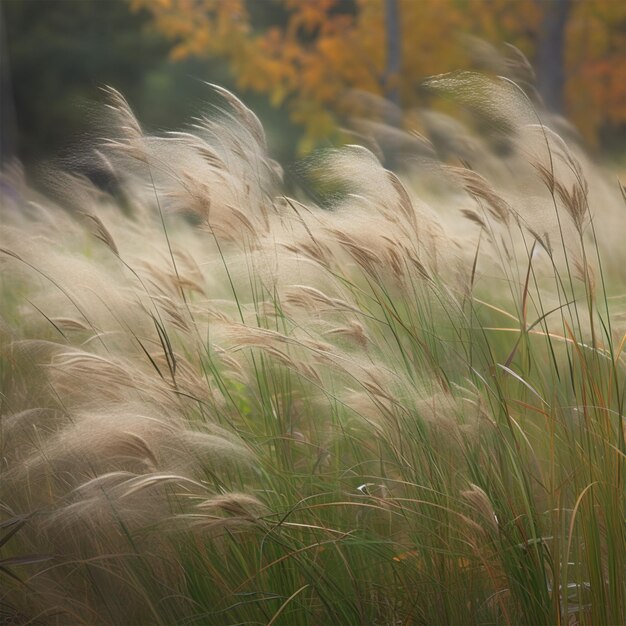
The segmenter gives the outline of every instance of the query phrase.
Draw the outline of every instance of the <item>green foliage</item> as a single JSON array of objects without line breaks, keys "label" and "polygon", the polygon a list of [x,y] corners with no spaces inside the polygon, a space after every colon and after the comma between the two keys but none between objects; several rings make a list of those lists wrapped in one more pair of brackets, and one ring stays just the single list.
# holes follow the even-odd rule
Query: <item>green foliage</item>
[{"label": "green foliage", "polygon": [[66,147],[69,141],[88,131],[94,122],[88,104],[99,99],[98,88],[103,84],[114,83],[135,100],[140,91],[146,74],[162,63],[166,53],[166,45],[158,35],[141,34],[146,17],[129,13],[127,3],[122,0],[103,2],[96,0],[73,1],[63,0],[35,1],[8,0],[3,3],[7,44],[7,64],[10,72],[20,133],[19,150],[23,158],[30,159]]},{"label": "green foliage", "polygon": [[[202,80],[232,86],[233,82],[223,61],[190,59],[176,63],[168,60],[169,44],[163,36],[150,26],[147,13],[131,11],[127,0],[4,0],[2,4],[4,47],[2,51],[3,105],[4,110],[14,109],[16,118],[3,121],[5,134],[17,132],[15,152],[28,168],[46,159],[64,157],[71,163],[77,144],[85,144],[104,133],[96,111],[103,85],[111,85],[122,91],[142,115],[142,120],[149,129],[178,128],[184,120],[199,112],[208,95]],[[264,98],[258,97],[252,101],[270,129],[281,129],[271,133],[273,152],[280,158],[287,160],[292,156],[297,138],[295,130],[285,123],[284,113],[269,106]]]}]

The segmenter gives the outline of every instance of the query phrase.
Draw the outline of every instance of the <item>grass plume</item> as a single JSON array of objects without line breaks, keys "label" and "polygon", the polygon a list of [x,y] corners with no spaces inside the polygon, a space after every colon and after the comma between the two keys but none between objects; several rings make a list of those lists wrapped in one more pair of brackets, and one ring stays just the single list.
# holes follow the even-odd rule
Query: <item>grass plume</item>
[{"label": "grass plume", "polygon": [[219,87],[217,112],[200,116],[184,132],[146,135],[120,93],[107,88],[112,134],[94,153],[124,187],[122,196],[103,193],[82,175],[58,174],[49,200],[30,190],[16,167],[2,174],[15,193],[3,200],[0,240],[0,619],[22,624],[546,624],[593,625],[626,623],[625,461],[626,327],[622,198],[605,172],[540,121],[538,111],[512,82],[466,73],[431,79],[424,87],[449,98],[463,109],[458,121],[436,112],[416,112],[422,126],[412,134],[360,118],[355,128],[370,147],[396,142],[419,156],[400,173],[392,173],[365,147],[353,145],[329,151],[309,163],[321,203],[283,189],[281,169],[266,154],[266,139],[259,120],[239,99]]}]

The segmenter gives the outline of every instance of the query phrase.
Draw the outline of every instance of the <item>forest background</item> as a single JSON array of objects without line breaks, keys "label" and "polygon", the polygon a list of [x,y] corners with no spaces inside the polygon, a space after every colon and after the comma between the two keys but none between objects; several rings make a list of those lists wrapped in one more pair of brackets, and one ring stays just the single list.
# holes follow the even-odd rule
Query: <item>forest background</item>
[{"label": "forest background", "polygon": [[30,169],[45,160],[70,158],[77,143],[100,131],[95,120],[100,87],[108,83],[123,92],[149,130],[180,128],[191,115],[198,114],[210,93],[203,81],[218,83],[238,93],[258,114],[268,130],[271,154],[284,163],[321,145],[346,140],[339,131],[343,116],[350,114],[354,102],[344,95],[355,89],[382,95],[406,110],[428,104],[419,84],[428,75],[469,68],[500,73],[487,44],[498,46],[507,41],[524,53],[536,69],[537,94],[550,109],[567,117],[576,126],[588,148],[623,164],[626,147],[626,2],[615,0],[2,0],[0,14],[1,106],[0,158],[5,162],[17,155]]}]

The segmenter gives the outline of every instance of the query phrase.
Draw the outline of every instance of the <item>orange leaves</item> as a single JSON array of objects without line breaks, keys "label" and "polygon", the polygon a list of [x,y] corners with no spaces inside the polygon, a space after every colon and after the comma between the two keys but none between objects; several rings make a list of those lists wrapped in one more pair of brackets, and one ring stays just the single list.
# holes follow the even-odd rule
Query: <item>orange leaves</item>
[{"label": "orange leaves", "polygon": [[220,55],[225,54],[249,35],[250,29],[249,19],[244,0],[132,0],[131,8],[135,10],[146,9],[153,15],[156,28],[170,39],[176,42],[170,54],[175,61],[191,56]]},{"label": "orange leaves", "polygon": [[[221,56],[229,62],[240,87],[266,93],[274,106],[287,105],[293,120],[304,125],[307,138],[303,145],[313,145],[316,138],[333,131],[333,114],[345,107],[344,91],[354,88],[380,93],[392,83],[386,75],[387,51],[384,0],[356,0],[349,5],[339,0],[264,0],[269,15],[276,14],[275,24],[255,32],[245,0],[130,0],[134,10],[145,9],[153,14],[156,27],[174,42],[171,54],[175,60],[191,56]],[[416,85],[427,76],[467,67],[467,52],[457,38],[459,33],[470,33],[494,42],[509,41],[532,58],[540,35],[545,4],[536,0],[483,0],[479,2],[459,2],[436,0],[397,0],[400,14],[401,70],[393,84],[398,86],[403,107],[418,105]],[[566,52],[567,68],[566,101],[568,113],[588,138],[593,137],[606,120],[618,125],[626,122],[626,53],[622,27],[626,20],[626,3],[609,0],[572,1],[573,5],[566,32]]]},{"label": "orange leaves", "polygon": [[569,78],[566,89],[568,112],[586,137],[592,140],[607,120],[615,125],[626,124],[626,41],[624,37],[624,25],[626,25],[626,3],[609,0],[594,0],[594,2],[583,2],[575,3],[568,27],[567,61]]},{"label": "orange leaves", "polygon": [[307,33],[312,33],[315,29],[323,27],[328,22],[328,12],[336,5],[336,0],[288,0],[286,4],[287,8],[294,12],[290,22],[290,29],[296,30],[301,28]]}]

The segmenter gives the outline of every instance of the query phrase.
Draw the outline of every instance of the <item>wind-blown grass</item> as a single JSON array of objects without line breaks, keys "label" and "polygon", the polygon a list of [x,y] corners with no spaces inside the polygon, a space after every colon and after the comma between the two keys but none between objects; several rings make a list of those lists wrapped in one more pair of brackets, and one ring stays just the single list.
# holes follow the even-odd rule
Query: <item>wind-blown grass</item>
[{"label": "wind-blown grass", "polygon": [[[436,159],[446,124],[442,113],[423,116],[425,131],[435,119],[434,146],[419,135],[419,158],[402,178],[384,169],[371,151],[356,145],[329,152],[314,166],[336,190],[330,211],[283,193],[280,168],[267,157],[263,130],[255,115],[227,91],[217,115],[202,116],[185,132],[146,136],[121,95],[109,90],[112,136],[93,154],[117,190],[108,196],[78,174],[55,174],[49,200],[34,195],[14,172],[6,172],[1,242],[0,395],[2,480],[0,484],[0,615],[11,624],[622,624],[626,622],[625,362],[624,208],[617,184],[546,126],[514,84],[464,73],[428,83],[493,122],[500,156],[458,120],[445,143],[446,165]],[[371,124],[370,146],[383,126]]]}]

